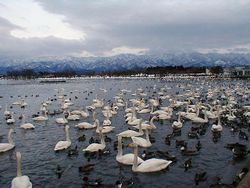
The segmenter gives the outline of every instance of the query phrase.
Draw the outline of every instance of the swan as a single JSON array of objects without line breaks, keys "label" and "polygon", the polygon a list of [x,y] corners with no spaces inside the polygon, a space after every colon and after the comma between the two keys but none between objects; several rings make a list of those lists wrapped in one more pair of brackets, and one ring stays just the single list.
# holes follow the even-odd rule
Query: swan
[{"label": "swan", "polygon": [[20,128],[27,129],[34,129],[35,127],[33,124],[29,123],[25,123],[26,116],[23,114],[22,117],[22,125],[21,123]]},{"label": "swan", "polygon": [[142,162],[142,163],[138,165],[138,148],[137,144],[135,144],[134,151],[134,159],[132,169],[133,172],[140,172],[144,173],[149,172],[156,172],[164,169],[168,167],[172,162],[167,160],[161,159],[152,158]]},{"label": "swan", "polygon": [[[109,126],[104,126],[100,129],[102,129],[102,132],[103,134],[111,132],[115,127]],[[96,125],[97,129],[96,127],[96,133],[100,133],[100,130],[99,121],[97,118],[96,123],[97,127]]]},{"label": "swan", "polygon": [[10,116],[11,114],[11,112],[9,110],[8,112],[7,105],[6,103],[5,107],[4,116]]},{"label": "swan", "polygon": [[[122,137],[120,136],[118,136],[118,143],[117,148],[118,152],[116,156],[116,161],[122,164],[127,165],[133,165],[134,158],[134,154],[132,153],[130,153],[123,155],[122,144]],[[143,162],[143,161],[140,157],[136,157],[139,159],[137,159],[139,164]]]},{"label": "swan", "polygon": [[100,135],[101,141],[100,145],[99,143],[94,143],[90,144],[87,148],[83,149],[84,152],[96,152],[100,150],[104,150],[106,146],[102,132],[101,128],[100,130]]},{"label": "swan", "polygon": [[[199,117],[198,116],[198,115],[192,117],[194,118],[189,119],[194,123],[207,123],[208,122],[208,118],[207,117],[206,111],[204,111],[205,116],[204,119]],[[199,110],[198,111],[199,113]]]},{"label": "swan", "polygon": [[103,122],[103,126],[107,126],[111,125],[110,116],[108,112],[106,118]]},{"label": "swan", "polygon": [[67,120],[71,121],[75,121],[80,119],[80,116],[76,114],[71,114],[71,112],[69,112],[69,114],[67,118]]},{"label": "swan", "polygon": [[215,132],[221,132],[223,130],[223,126],[222,128],[219,112],[218,114],[218,123],[217,124],[213,124],[211,128],[212,131]]},{"label": "swan", "polygon": [[21,154],[20,152],[16,152],[17,166],[17,177],[14,178],[11,183],[11,188],[32,188],[32,183],[30,181],[29,177],[25,175],[22,175],[21,168]]},{"label": "swan", "polygon": [[64,117],[60,118],[56,118],[56,120],[55,120],[57,124],[64,125],[68,123],[68,120]]},{"label": "swan", "polygon": [[183,124],[181,121],[181,115],[179,112],[178,117],[178,121],[174,121],[172,125],[172,128],[177,129],[178,129],[182,128]]},{"label": "swan", "polygon": [[47,113],[46,111],[44,116],[42,116],[34,117],[33,120],[36,121],[47,121],[48,119]]},{"label": "swan", "polygon": [[142,119],[140,119],[139,126],[139,132],[131,130],[127,130],[122,132],[117,135],[119,136],[125,137],[140,136],[144,134],[142,130]]},{"label": "swan", "polygon": [[147,148],[145,147],[151,147],[152,145],[152,143],[150,142],[148,129],[145,129],[146,139],[139,137],[131,137],[131,138],[133,142],[134,143],[141,147]]},{"label": "swan", "polygon": [[93,120],[94,122],[95,123],[91,124],[87,122],[83,122],[76,125],[74,126],[77,127],[80,129],[89,129],[96,128],[97,124],[96,119],[97,121],[96,116],[96,112],[94,111],[92,115],[93,115]]},{"label": "swan", "polygon": [[67,124],[65,127],[66,141],[59,141],[56,145],[54,149],[54,151],[56,151],[66,149],[69,147],[70,147],[71,143],[70,136],[69,138],[69,133],[68,129],[69,131],[69,127]]},{"label": "swan", "polygon": [[[150,121],[148,125],[146,122],[143,122],[141,126],[142,126],[142,130],[149,129],[156,129],[157,128],[153,122],[156,118],[157,119],[159,118],[157,116],[153,116]],[[139,129],[139,125],[135,125],[137,126],[132,126],[134,127],[138,129]]]},{"label": "swan", "polygon": [[10,129],[8,133],[8,143],[0,143],[0,153],[3,152],[5,152],[14,148],[15,146],[14,141],[13,143],[12,133],[14,132],[13,129]]}]

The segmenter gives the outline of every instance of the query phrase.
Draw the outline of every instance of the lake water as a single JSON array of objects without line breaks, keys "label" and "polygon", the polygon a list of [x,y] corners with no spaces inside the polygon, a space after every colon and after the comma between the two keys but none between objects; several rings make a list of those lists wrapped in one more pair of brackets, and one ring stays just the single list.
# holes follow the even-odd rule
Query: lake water
[{"label": "lake water", "polygon": [[[68,80],[64,83],[41,83],[37,80],[30,80],[26,81],[20,80],[16,81],[12,80],[0,80],[0,104],[2,108],[0,112],[0,143],[7,142],[7,135],[10,128],[15,129],[14,139],[16,146],[14,150],[0,154],[0,188],[10,187],[11,181],[16,175],[16,166],[15,151],[20,151],[22,155],[22,170],[23,174],[28,175],[32,183],[34,188],[47,188],[58,187],[73,188],[82,187],[83,182],[82,177],[87,176],[91,179],[101,178],[106,187],[116,187],[115,182],[120,179],[126,179],[133,178],[135,183],[134,187],[143,188],[149,188],[153,187],[157,188],[174,187],[182,188],[191,187],[208,187],[212,183],[216,176],[221,177],[223,183],[230,184],[242,167],[249,165],[249,156],[241,160],[234,161],[232,151],[225,148],[225,144],[238,142],[249,146],[249,141],[239,139],[238,132],[232,133],[229,127],[225,126],[220,138],[215,142],[212,135],[211,126],[215,121],[210,120],[207,126],[207,131],[199,139],[202,145],[198,155],[192,157],[193,167],[186,172],[183,167],[184,161],[191,157],[189,156],[182,156],[180,149],[175,147],[175,139],[183,139],[187,141],[190,148],[194,148],[198,139],[189,139],[187,135],[193,124],[189,121],[184,121],[184,125],[181,131],[181,135],[173,137],[170,145],[166,145],[164,141],[166,136],[172,132],[171,122],[177,119],[176,111],[185,111],[185,106],[175,109],[171,120],[157,121],[155,123],[158,128],[151,133],[156,141],[147,151],[166,151],[176,156],[177,161],[171,164],[168,169],[161,172],[145,174],[137,173],[133,173],[130,166],[123,166],[118,164],[115,159],[116,153],[113,146],[113,142],[117,139],[115,135],[128,128],[124,116],[125,115],[124,108],[120,107],[117,114],[112,117],[112,124],[115,128],[113,132],[107,135],[112,139],[112,143],[107,143],[107,148],[112,152],[105,156],[94,158],[88,162],[82,150],[89,145],[88,139],[93,136],[99,138],[94,130],[79,130],[74,127],[78,122],[69,122],[70,129],[69,130],[72,143],[71,148],[78,146],[79,152],[78,156],[69,157],[66,151],[54,152],[54,146],[60,140],[65,140],[64,127],[55,123],[55,118],[62,117],[62,114],[50,116],[48,122],[33,122],[31,115],[40,111],[41,103],[49,98],[55,99],[58,95],[58,90],[64,89],[65,98],[70,98],[74,105],[70,106],[70,110],[81,108],[92,104],[92,100],[97,97],[104,100],[106,104],[110,104],[121,89],[127,89],[132,91],[124,95],[125,102],[126,100],[137,97],[131,95],[139,88],[143,88],[147,94],[144,99],[149,99],[157,96],[161,88],[165,88],[164,94],[175,98],[181,101],[186,99],[184,94],[190,90],[200,94],[200,98],[194,98],[193,103],[203,100],[207,103],[206,95],[208,90],[218,88],[217,100],[230,89],[236,89],[231,93],[235,98],[240,110],[242,105],[250,104],[249,100],[250,93],[247,93],[248,98],[244,98],[236,92],[244,92],[250,89],[250,82],[242,80],[218,80],[196,79],[81,79],[77,80]],[[21,121],[17,118],[24,112],[27,117],[27,121],[32,123],[37,127],[33,130],[24,130],[19,128]],[[14,125],[7,125],[3,115],[6,103],[9,110],[14,112],[16,121]],[[196,186],[194,182],[195,173],[202,170],[207,172],[207,179]],[[78,167],[88,163],[95,164],[94,169],[88,175],[78,171]],[[12,105],[13,102],[23,99],[29,104],[25,109],[21,109],[20,106]],[[59,100],[54,100],[48,108],[50,110],[59,109],[61,104]],[[55,172],[55,171],[58,164],[65,170],[60,179]],[[97,109],[97,118],[102,122],[104,118],[101,112],[102,109]],[[85,133],[87,139],[83,142],[78,142],[78,137]],[[169,99],[163,99],[161,106],[170,106]],[[86,119],[81,118],[80,122],[85,121],[92,123],[92,115]],[[150,119],[150,114],[139,115],[146,120]],[[125,148],[123,153],[134,152],[132,148]],[[249,135],[248,127],[241,127],[241,130],[245,132]],[[103,88],[108,91],[105,93],[99,88]],[[143,149],[139,149],[139,154],[142,154]],[[131,143],[128,138],[125,143]]]}]

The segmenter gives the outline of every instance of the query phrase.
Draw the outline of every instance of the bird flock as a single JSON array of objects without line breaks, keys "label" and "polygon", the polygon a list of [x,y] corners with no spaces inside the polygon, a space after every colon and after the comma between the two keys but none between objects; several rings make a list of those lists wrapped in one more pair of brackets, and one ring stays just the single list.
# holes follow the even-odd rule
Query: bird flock
[{"label": "bird flock", "polygon": [[[106,158],[112,158],[111,162],[119,166],[125,166],[130,168],[131,173],[156,173],[160,171],[170,173],[172,168],[178,166],[186,172],[198,165],[194,161],[195,156],[202,155],[202,150],[206,150],[207,145],[202,138],[209,134],[212,140],[211,146],[218,143],[226,130],[238,138],[224,144],[224,148],[228,150],[233,159],[248,159],[248,137],[250,129],[250,85],[240,81],[235,82],[216,80],[191,79],[185,82],[176,78],[171,80],[152,80],[153,85],[137,85],[131,89],[125,80],[116,81],[117,92],[111,87],[96,88],[91,90],[67,90],[63,88],[55,89],[50,95],[43,99],[36,112],[27,113],[27,109],[35,104],[26,102],[26,98],[32,97],[34,101],[41,98],[42,93],[29,96],[19,96],[11,95],[0,99],[5,102],[5,109],[1,109],[4,119],[2,125],[7,127],[8,132],[0,132],[0,154],[16,150],[17,172],[11,183],[11,187],[16,188],[32,187],[32,174],[24,176],[21,171],[21,154],[15,143],[15,130],[22,129],[27,132],[31,132],[42,126],[46,130],[47,126],[54,126],[63,127],[65,138],[52,144],[48,152],[60,153],[69,157],[83,155],[86,159],[87,163],[79,167],[79,173],[85,174],[82,180],[82,187],[109,187],[113,186],[104,183],[105,179],[99,178],[91,179],[88,175],[95,171],[96,164],[90,162],[94,160],[102,160]],[[200,169],[193,174],[195,185],[207,180],[208,176],[206,169]],[[135,181],[122,178],[114,183],[113,187],[130,187],[135,186]],[[55,171],[59,178],[64,177],[65,170],[58,164]],[[220,176],[210,186],[222,185]],[[78,132],[81,136],[73,137],[72,130]],[[231,186],[237,184],[236,180],[232,180]],[[58,132],[59,138],[63,138],[62,132]],[[84,105],[79,105],[79,100],[84,101]],[[10,102],[14,98],[19,98],[18,101]],[[248,169],[244,168],[243,174],[247,173]],[[177,83],[170,87],[169,82]],[[180,155],[186,157],[179,159]],[[174,145],[174,150],[169,148]],[[146,79],[140,82],[147,82]]]}]

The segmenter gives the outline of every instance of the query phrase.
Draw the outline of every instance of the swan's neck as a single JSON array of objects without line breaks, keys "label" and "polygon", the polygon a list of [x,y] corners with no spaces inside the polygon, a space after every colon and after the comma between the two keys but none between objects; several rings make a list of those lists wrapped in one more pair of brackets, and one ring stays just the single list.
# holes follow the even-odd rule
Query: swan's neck
[{"label": "swan's neck", "polygon": [[155,126],[153,122],[155,120],[155,116],[151,118],[150,123],[151,126]]},{"label": "swan's neck", "polygon": [[155,106],[151,105],[151,112],[149,113],[153,113],[154,109],[154,107]]},{"label": "swan's neck", "polygon": [[93,115],[93,119],[95,122],[96,118],[96,112],[94,110]]},{"label": "swan's neck", "polygon": [[94,125],[96,125],[98,131],[100,128],[99,121],[95,120]]},{"label": "swan's neck", "polygon": [[139,133],[143,133],[142,126],[142,120],[140,120],[139,123]]},{"label": "swan's neck", "polygon": [[25,124],[26,118],[24,114],[22,117],[22,122],[20,123]]},{"label": "swan's neck", "polygon": [[149,136],[149,132],[148,129],[145,130],[146,138],[147,143],[151,143],[150,140]]},{"label": "swan's neck", "polygon": [[221,125],[221,121],[220,114],[218,114],[218,125]]},{"label": "swan's neck", "polygon": [[136,171],[138,164],[138,146],[136,145],[134,149],[134,159],[132,169],[134,171]]},{"label": "swan's neck", "polygon": [[181,122],[181,114],[179,112],[178,117],[178,122]]},{"label": "swan's neck", "polygon": [[198,117],[199,115],[199,107],[197,106],[196,116]]},{"label": "swan's neck", "polygon": [[13,145],[14,145],[14,142],[12,136],[13,131],[10,130],[8,136],[8,142]]},{"label": "swan's neck", "polygon": [[102,145],[106,145],[105,142],[104,137],[102,132],[100,132],[101,142]]},{"label": "swan's neck", "polygon": [[66,141],[70,141],[68,142],[72,141],[70,139],[69,132],[68,128],[65,129],[66,137]]},{"label": "swan's neck", "polygon": [[122,144],[122,137],[120,136],[118,136],[118,142],[117,149],[118,151],[117,156],[119,156],[119,157],[123,155]]},{"label": "swan's neck", "polygon": [[21,165],[21,156],[20,152],[18,152],[16,153],[17,163],[17,177],[21,177],[22,176]]},{"label": "swan's neck", "polygon": [[207,112],[205,109],[204,116],[205,116],[204,119],[206,121],[208,121]]}]

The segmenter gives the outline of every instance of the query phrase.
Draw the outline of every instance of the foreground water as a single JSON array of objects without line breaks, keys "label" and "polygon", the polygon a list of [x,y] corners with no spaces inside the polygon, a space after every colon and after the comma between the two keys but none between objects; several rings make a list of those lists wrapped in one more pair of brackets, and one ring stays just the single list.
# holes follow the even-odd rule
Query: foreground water
[{"label": "foreground water", "polygon": [[[185,94],[192,91],[200,95],[193,99],[193,104],[199,101],[208,102],[206,97],[208,89],[219,89],[213,100],[220,100],[221,105],[227,101],[220,96],[227,95],[228,90],[235,90],[231,93],[235,98],[237,109],[244,105],[249,105],[249,94],[250,86],[249,82],[240,80],[214,80],[194,79],[190,80],[182,79],[151,79],[85,79],[83,80],[69,80],[65,83],[40,83],[36,80],[24,81],[0,80],[0,104],[2,108],[0,112],[0,143],[7,142],[7,134],[10,127],[15,130],[14,139],[16,146],[14,150],[0,154],[0,188],[10,187],[11,181],[16,175],[16,166],[15,151],[22,152],[23,174],[28,175],[33,183],[33,187],[75,187],[73,188],[82,187],[83,182],[82,177],[87,176],[91,179],[101,178],[106,187],[116,187],[115,182],[121,179],[127,179],[132,178],[135,183],[134,187],[176,187],[180,188],[189,187],[208,187],[216,177],[221,177],[223,183],[231,184],[236,175],[241,169],[249,164],[249,156],[239,160],[233,160],[233,152],[225,148],[225,144],[238,142],[249,146],[249,141],[239,139],[238,132],[232,133],[229,127],[225,126],[219,139],[214,140],[211,130],[211,126],[215,121],[210,120],[207,126],[207,130],[204,135],[199,137],[202,147],[198,155],[192,156],[193,167],[187,171],[184,170],[183,163],[191,156],[183,156],[180,151],[175,145],[175,140],[183,139],[187,141],[190,148],[194,148],[198,139],[189,139],[187,135],[193,124],[189,121],[185,121],[180,135],[172,137],[170,145],[166,145],[164,141],[166,136],[172,132],[171,122],[177,119],[176,112],[181,111],[185,111],[185,106],[175,109],[171,120],[159,121],[155,122],[157,129],[151,132],[156,141],[147,151],[166,151],[176,156],[177,161],[171,164],[168,169],[161,172],[145,174],[133,173],[130,166],[123,166],[118,164],[115,159],[116,153],[113,146],[113,142],[117,139],[115,135],[128,128],[124,116],[125,115],[124,108],[120,107],[117,114],[112,117],[112,124],[115,128],[113,132],[107,135],[113,140],[107,144],[107,148],[112,152],[109,155],[93,158],[88,162],[81,149],[88,147],[90,137],[98,138],[95,130],[79,130],[74,126],[79,122],[69,122],[70,130],[69,129],[73,149],[77,144],[79,151],[79,156],[69,157],[67,150],[59,152],[54,152],[54,147],[57,142],[65,139],[64,127],[55,124],[55,118],[62,117],[62,114],[50,116],[47,122],[38,123],[32,121],[32,115],[40,111],[41,103],[49,98],[57,98],[58,94],[58,90],[64,89],[65,98],[70,98],[74,105],[70,106],[70,110],[81,108],[92,104],[92,100],[96,98],[104,99],[106,105],[114,101],[114,97],[119,93],[121,89],[132,90],[124,95],[124,100],[127,101],[132,98],[140,97],[142,96],[131,96],[139,88],[143,88],[148,95],[143,97],[146,99],[157,97],[161,88],[165,88],[163,92],[171,97],[183,101],[187,100]],[[7,108],[14,112],[16,121],[14,125],[7,125],[3,114],[6,104],[10,107],[13,102],[23,99],[29,104],[26,108],[22,109],[18,106],[12,105],[13,109]],[[27,117],[27,121],[32,123],[37,127],[33,130],[24,130],[19,128],[21,121],[17,118],[24,112]],[[194,182],[195,173],[201,171],[207,171],[207,179],[196,186]],[[78,171],[78,167],[89,163],[95,164],[94,170],[87,174]],[[60,108],[61,104],[60,100],[55,100],[49,107],[50,111]],[[55,172],[58,164],[63,168],[64,172],[60,179]],[[104,118],[101,112],[102,109],[97,109],[97,118],[102,122]],[[161,106],[170,106],[169,99],[163,99]],[[83,142],[78,142],[78,137],[85,134],[87,139]],[[86,119],[81,119],[80,122],[84,121],[93,122],[92,115]],[[146,120],[149,120],[150,114],[146,114],[139,116]],[[240,129],[248,134],[248,127],[243,127]],[[125,148],[125,153],[129,152],[133,152],[132,148]],[[100,88],[106,89],[108,92],[103,92]],[[245,93],[245,97],[237,92]],[[126,140],[125,143],[130,143],[130,140]],[[139,149],[141,154],[143,149]]]}]

